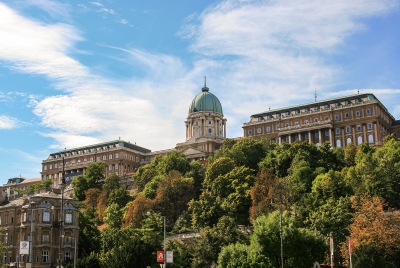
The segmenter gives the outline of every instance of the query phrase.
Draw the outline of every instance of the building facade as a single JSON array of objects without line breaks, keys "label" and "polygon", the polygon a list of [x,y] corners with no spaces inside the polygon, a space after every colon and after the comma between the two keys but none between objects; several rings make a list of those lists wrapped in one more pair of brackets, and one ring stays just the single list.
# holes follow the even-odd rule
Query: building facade
[{"label": "building facade", "polygon": [[[76,240],[79,234],[79,222],[78,201],[64,196],[63,209],[61,211],[61,195],[50,192],[44,192],[31,196],[27,196],[13,200],[7,204],[0,207],[0,226],[3,230],[2,237],[2,241],[8,248],[3,257],[3,263],[7,264],[11,267],[29,268],[56,267],[59,257],[59,250],[61,242],[61,256],[64,261],[75,258],[75,253],[78,250]],[[26,250],[30,250],[28,254],[22,254],[20,244],[22,241],[29,242]],[[60,227],[62,232],[60,237]],[[62,215],[59,214],[63,211]]]},{"label": "building facade", "polygon": [[344,147],[351,143],[358,145],[367,142],[372,145],[379,146],[383,144],[384,137],[390,134],[400,137],[400,124],[399,120],[396,121],[383,104],[371,93],[353,95],[294,106],[271,110],[257,114],[252,115],[249,122],[243,124],[244,137],[251,137],[259,139],[264,137],[274,140],[278,143],[286,142],[291,143],[297,140],[304,140],[319,145],[327,141],[334,147]]},{"label": "building facade", "polygon": [[0,186],[0,204],[13,200],[17,198],[19,193],[27,189],[32,185],[36,183],[39,183],[43,180],[40,178],[30,178],[32,179],[23,178],[20,174],[20,176],[8,179],[8,182],[2,186]]}]

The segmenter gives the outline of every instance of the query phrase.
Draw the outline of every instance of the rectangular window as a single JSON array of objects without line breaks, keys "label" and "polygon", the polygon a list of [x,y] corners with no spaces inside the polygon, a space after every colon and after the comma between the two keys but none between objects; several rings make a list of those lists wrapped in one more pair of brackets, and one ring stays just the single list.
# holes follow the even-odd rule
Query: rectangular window
[{"label": "rectangular window", "polygon": [[257,133],[260,134],[261,132],[261,128],[257,128]]},{"label": "rectangular window", "polygon": [[252,135],[252,130],[248,130],[248,135]]},{"label": "rectangular window", "polygon": [[48,231],[44,231],[42,234],[42,242],[46,242],[48,243],[50,242],[50,238],[49,233]]},{"label": "rectangular window", "polygon": [[350,133],[350,127],[346,127],[346,132],[349,133]]},{"label": "rectangular window", "polygon": [[357,131],[361,131],[361,126],[359,125],[357,125]]},{"label": "rectangular window", "polygon": [[370,115],[371,113],[370,109],[367,109],[366,112],[367,115]]},{"label": "rectangular window", "polygon": [[111,172],[112,168],[112,165],[109,165],[109,169]]},{"label": "rectangular window", "polygon": [[360,115],[360,112],[358,111],[355,112],[357,117],[361,116]]},{"label": "rectangular window", "polygon": [[119,157],[119,153],[116,153],[115,156],[116,159],[120,158]]},{"label": "rectangular window", "polygon": [[326,130],[325,132],[325,136],[328,137],[329,135],[329,130]]},{"label": "rectangular window", "polygon": [[65,216],[65,222],[71,224],[72,222],[72,214],[70,213],[66,213]]},{"label": "rectangular window", "polygon": [[345,113],[345,118],[349,118],[349,114],[347,113]]},{"label": "rectangular window", "polygon": [[276,130],[279,130],[279,125],[276,125]]},{"label": "rectangular window", "polygon": [[336,134],[340,134],[340,128],[336,128]]},{"label": "rectangular window", "polygon": [[308,133],[305,134],[305,139],[308,139],[309,137]]},{"label": "rectangular window", "polygon": [[69,252],[65,252],[64,260],[66,261],[71,259],[71,253]]},{"label": "rectangular window", "polygon": [[368,123],[368,129],[371,130],[372,128],[372,123]]},{"label": "rectangular window", "polygon": [[297,122],[295,122],[296,127],[298,125],[300,124]]},{"label": "rectangular window", "polygon": [[315,137],[318,138],[319,136],[319,132],[315,132]]},{"label": "rectangular window", "polygon": [[113,155],[111,153],[109,156],[109,160],[112,160],[113,159]]},{"label": "rectangular window", "polygon": [[339,120],[339,115],[335,115],[335,120]]},{"label": "rectangular window", "polygon": [[272,131],[270,129],[270,127],[266,127],[266,131],[268,132]]},{"label": "rectangular window", "polygon": [[105,154],[104,156],[103,154],[103,160],[106,160],[107,159]]},{"label": "rectangular window", "polygon": [[48,261],[48,251],[42,251],[42,261],[43,263],[47,263]]},{"label": "rectangular window", "polygon": [[43,222],[49,222],[50,220],[50,212],[45,211],[44,213],[43,211]]}]

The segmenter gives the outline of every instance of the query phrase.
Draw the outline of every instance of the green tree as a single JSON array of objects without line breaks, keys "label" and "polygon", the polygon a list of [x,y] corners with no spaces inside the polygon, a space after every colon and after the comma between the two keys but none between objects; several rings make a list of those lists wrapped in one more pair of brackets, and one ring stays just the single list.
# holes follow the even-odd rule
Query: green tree
[{"label": "green tree", "polygon": [[117,204],[120,208],[124,208],[129,201],[131,201],[131,198],[127,191],[121,187],[111,191],[107,201],[108,205],[113,204]]},{"label": "green tree", "polygon": [[72,186],[74,190],[74,194],[76,198],[80,201],[86,200],[85,199],[85,193],[88,189],[93,188],[97,188],[99,187],[97,183],[100,180],[104,178],[104,175],[107,165],[105,162],[96,162],[89,164],[86,169],[84,174],[76,176],[72,181]]},{"label": "green tree", "polygon": [[90,218],[88,214],[80,212],[79,215],[79,249],[78,253],[79,259],[95,254],[99,252],[101,247],[100,242],[100,232],[97,227],[95,223],[95,218]]},{"label": "green tree", "polygon": [[[283,248],[285,267],[311,267],[316,260],[324,260],[325,250],[327,247],[325,238],[317,235],[311,230],[297,226],[295,218],[288,213],[284,211],[282,221],[284,242],[284,248]],[[259,249],[258,254],[263,256],[268,267],[281,267],[280,254],[280,227],[279,220],[280,216],[278,210],[266,216],[264,215],[257,218],[254,222],[254,232],[251,237],[251,246]],[[259,259],[259,256],[253,256],[253,258],[258,257]]]},{"label": "green tree", "polygon": [[170,268],[190,268],[191,266],[191,252],[188,246],[184,243],[178,240],[168,240],[167,243],[167,247],[168,251],[173,251],[173,263],[169,263],[168,266]]},{"label": "green tree", "polygon": [[118,175],[114,174],[111,174],[111,175],[107,177],[104,181],[104,182],[102,186],[102,190],[106,195],[107,199],[109,195],[113,190],[120,188],[119,179]]},{"label": "green tree", "polygon": [[122,223],[123,212],[117,203],[111,203],[113,204],[109,205],[105,211],[105,214],[104,221],[108,226],[109,227],[114,229],[117,228],[117,229],[121,227]]},{"label": "green tree", "polygon": [[207,227],[203,229],[200,233],[200,237],[194,240],[193,250],[192,267],[196,268],[205,267],[211,267],[216,264],[218,258],[218,254],[221,248],[222,247],[230,244],[231,243],[242,242],[246,241],[243,235],[237,228],[237,225],[233,218],[222,216],[216,225],[212,227]]},{"label": "green tree", "polygon": [[179,173],[184,174],[188,171],[190,167],[189,162],[184,154],[177,151],[174,151],[167,153],[167,155],[161,159],[157,166],[158,173],[161,174],[166,175],[170,172],[174,170],[178,171]]},{"label": "green tree", "polygon": [[137,172],[133,175],[133,179],[138,190],[138,192],[140,192],[144,190],[146,184],[151,181],[154,177],[158,175],[156,168],[157,168],[156,164],[160,159],[156,157],[155,159],[158,161],[153,160],[153,162],[144,166],[139,168]]}]

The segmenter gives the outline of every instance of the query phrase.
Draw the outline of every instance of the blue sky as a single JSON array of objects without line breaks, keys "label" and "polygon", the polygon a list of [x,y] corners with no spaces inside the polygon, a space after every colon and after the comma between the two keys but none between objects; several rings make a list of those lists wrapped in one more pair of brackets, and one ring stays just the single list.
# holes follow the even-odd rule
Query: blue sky
[{"label": "blue sky", "polygon": [[242,136],[242,124],[248,121],[250,115],[266,110],[313,101],[316,87],[319,100],[362,92],[374,93],[396,119],[400,119],[400,1],[380,0],[324,1],[320,0],[276,1],[247,0],[235,1],[192,1],[176,0],[120,1],[106,0],[102,1],[0,0],[0,183],[5,183],[8,178],[20,175],[29,178],[40,177],[41,163],[51,152],[120,138],[153,150],[173,148],[176,143],[184,141],[185,135],[184,123],[190,102],[203,86],[203,76],[207,74],[207,86],[221,101],[227,122],[227,137]]}]

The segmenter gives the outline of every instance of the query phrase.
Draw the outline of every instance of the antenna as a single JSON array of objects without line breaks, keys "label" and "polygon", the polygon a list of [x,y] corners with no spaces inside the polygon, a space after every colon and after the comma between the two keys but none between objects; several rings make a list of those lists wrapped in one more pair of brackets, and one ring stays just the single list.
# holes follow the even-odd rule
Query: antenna
[{"label": "antenna", "polygon": [[315,94],[314,92],[315,103],[317,100],[317,94],[316,87],[314,84],[315,88]]},{"label": "antenna", "polygon": [[204,87],[206,87],[206,76],[204,76]]}]

